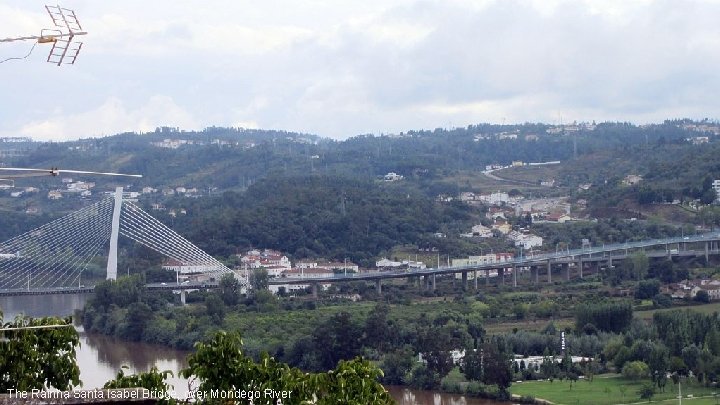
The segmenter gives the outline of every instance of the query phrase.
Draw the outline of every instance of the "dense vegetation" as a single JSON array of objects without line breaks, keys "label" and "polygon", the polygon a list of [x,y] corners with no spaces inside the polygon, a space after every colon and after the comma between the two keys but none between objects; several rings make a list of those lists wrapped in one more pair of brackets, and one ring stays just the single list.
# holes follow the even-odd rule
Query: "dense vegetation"
[{"label": "dense vegetation", "polygon": [[[13,162],[20,166],[63,166],[83,169],[140,172],[151,175],[128,186],[134,191],[143,186],[164,187],[187,186],[201,189],[202,198],[142,196],[140,204],[164,204],[167,209],[153,214],[212,254],[236,265],[234,254],[251,247],[279,249],[297,259],[306,257],[347,258],[363,266],[403,248],[455,256],[514,249],[504,238],[481,241],[457,237],[472,225],[488,222],[485,208],[453,201],[439,202],[437,195],[456,196],[460,191],[491,192],[498,183],[475,182],[487,164],[562,160],[542,173],[555,179],[557,188],[540,188],[538,180],[508,170],[510,194],[531,197],[567,195],[599,220],[561,224],[532,223],[531,217],[508,214],[509,223],[544,237],[546,250],[577,248],[584,238],[597,245],[696,232],[688,223],[707,226],[720,223],[720,209],[713,205],[712,180],[720,177],[719,141],[695,146],[685,139],[699,134],[680,128],[681,121],[643,127],[611,122],[570,133],[547,134],[548,125],[533,124],[498,126],[480,124],[452,130],[413,131],[393,136],[359,136],[340,142],[292,133],[211,128],[195,134],[162,129],[152,134],[128,134],[67,144],[31,145],[27,155]],[[237,336],[220,343],[220,330],[242,333],[245,339],[235,372],[280,373],[298,384],[313,384],[298,371],[321,373],[337,367],[372,372],[364,362],[340,363],[361,356],[380,365],[384,372],[382,382],[506,398],[512,380],[567,379],[572,386],[582,375],[590,382],[597,373],[614,371],[627,380],[653,383],[641,394],[650,399],[655,389],[664,390],[668,378],[691,379],[697,384],[714,385],[720,377],[720,327],[717,315],[658,311],[650,324],[633,317],[635,308],[665,308],[690,302],[674,300],[661,292],[662,285],[693,277],[701,266],[704,277],[713,277],[717,271],[703,260],[651,260],[642,253],[595,270],[583,281],[544,287],[525,285],[512,292],[495,280],[483,293],[469,293],[449,278],[439,278],[436,292],[420,291],[417,279],[383,284],[383,297],[363,282],[333,286],[319,303],[298,293],[293,297],[271,295],[259,281],[250,295],[241,295],[233,280],[223,280],[220,290],[191,293],[186,306],[179,306],[172,294],[150,294],[144,289],[145,279],[164,280],[173,276],[158,269],[159,255],[127,242],[122,265],[135,275],[98,285],[82,316],[87,331],[189,349],[201,341],[240,346]],[[29,229],[47,218],[4,214],[0,216],[0,236]],[[202,143],[167,149],[148,146],[165,138],[191,139]],[[391,171],[405,176],[401,182],[384,182],[378,178]],[[510,360],[511,356],[543,356],[541,364]],[[640,184],[629,186],[621,182],[629,173],[644,176]],[[454,350],[464,350],[465,360],[456,365],[451,358]],[[343,300],[355,293],[363,300],[354,304]],[[114,185],[110,179],[98,180],[98,188]],[[62,209],[73,209],[73,202],[61,202]],[[709,295],[698,294],[696,301],[709,301]],[[187,213],[171,216],[169,211],[182,209]],[[570,354],[587,358],[573,363]],[[566,351],[560,349],[564,331]]]},{"label": "dense vegetation", "polygon": [[[207,404],[228,403],[276,404],[280,401],[284,404],[332,404],[345,403],[385,405],[395,403],[387,392],[376,380],[383,374],[377,367],[359,358],[348,361],[340,361],[337,367],[327,372],[308,374],[279,362],[265,353],[257,363],[243,353],[240,334],[219,332],[205,342],[198,342],[193,353],[188,358],[188,367],[180,372],[182,376],[199,380],[200,385],[187,395],[196,403]],[[169,372],[160,372],[154,367],[149,371],[134,375],[125,375],[121,369],[115,379],[107,382],[103,388],[127,388],[140,387],[150,390],[157,397],[165,396],[161,403],[186,403],[169,395],[171,389],[165,381]]]},{"label": "dense vegetation", "polygon": [[76,363],[76,348],[79,343],[78,333],[72,326],[71,319],[48,318],[34,319],[23,317],[19,317],[9,322],[2,322],[2,315],[0,311],[0,323],[2,330],[0,334],[0,392],[6,393],[10,390],[19,391],[28,391],[52,388],[62,390],[67,390],[80,384],[79,376],[80,371]]},{"label": "dense vegetation", "polygon": [[273,177],[254,183],[245,194],[229,192],[218,198],[197,200],[188,205],[188,215],[175,220],[175,228],[190,239],[199,241],[199,246],[212,254],[228,256],[240,250],[255,246],[278,249],[297,257],[309,257],[350,258],[365,266],[371,265],[377,255],[397,244],[408,243],[429,243],[434,232],[438,232],[453,224],[462,224],[470,218],[471,210],[463,204],[441,204],[413,191],[367,181],[321,177]]},{"label": "dense vegetation", "polygon": [[[714,385],[720,378],[720,328],[717,315],[675,311],[656,313],[650,324],[634,317],[633,307],[662,308],[673,305],[672,298],[659,292],[660,279],[688,277],[688,263],[677,263],[664,259],[652,261],[639,253],[616,265],[613,278],[601,272],[591,275],[588,281],[552,286],[538,290],[526,285],[521,291],[510,291],[495,283],[483,293],[469,294],[449,279],[439,278],[436,294],[446,296],[438,302],[423,302],[424,295],[412,280],[406,283],[388,283],[384,289],[384,301],[362,282],[332,287],[324,301],[317,302],[295,297],[278,297],[260,289],[248,295],[241,295],[230,277],[222,279],[220,290],[192,294],[189,306],[167,306],[176,301],[169,297],[160,298],[144,291],[140,276],[101,284],[83,314],[84,325],[89,330],[140,340],[188,348],[196,341],[210,338],[219,330],[237,331],[245,335],[245,353],[259,362],[267,351],[274,359],[305,371],[318,372],[334,368],[340,361],[362,356],[378,363],[384,372],[382,382],[451,391],[496,398],[506,398],[511,381],[545,379],[567,379],[572,385],[581,375],[590,382],[596,374],[615,371],[630,381],[652,381],[651,390],[664,390],[669,378],[692,378],[693,385]],[[350,303],[331,298],[336,294],[357,293],[370,302]],[[634,290],[635,299],[616,298],[615,283]],[[452,361],[452,352],[464,349],[465,359],[457,365]],[[543,356],[543,362],[532,366],[524,360],[525,356]],[[502,327],[517,322],[533,329]],[[508,362],[512,355],[522,357],[516,363]],[[570,355],[585,357],[579,362],[570,360]],[[562,350],[563,331],[566,351]]]},{"label": "dense vegetation", "polygon": [[[371,404],[388,404],[395,403],[378,381],[383,372],[365,360],[340,361],[331,371],[307,374],[287,366],[264,354],[258,363],[244,354],[239,334],[219,332],[206,342],[198,342],[188,360],[188,367],[182,371],[183,378],[197,378],[201,384],[192,394],[197,403],[224,403],[223,399],[230,396],[245,404],[248,394],[254,404],[275,404],[280,397],[285,404],[301,404],[310,401],[319,404],[354,403]],[[68,319],[43,318],[39,319],[19,318],[10,323],[2,323],[0,346],[0,392],[9,393],[11,399],[30,391],[53,389],[67,391],[81,385],[74,351],[79,344],[78,334]],[[135,375],[125,375],[121,369],[115,379],[107,382],[103,388],[123,388],[142,387],[152,391],[152,396],[162,403],[181,403],[170,396],[170,388],[165,381],[170,372],[161,372],[154,368],[149,371]],[[245,392],[243,398],[233,396]]]},{"label": "dense vegetation", "polygon": [[[55,167],[144,173],[145,177],[130,182],[109,178],[93,178],[99,191],[118,184],[135,191],[146,185],[159,189],[178,186],[195,187],[203,197],[197,200],[155,194],[141,198],[143,204],[161,203],[170,208],[188,208],[188,215],[162,219],[213,254],[226,257],[250,246],[275,247],[296,257],[319,256],[340,259],[348,257],[365,266],[397,244],[409,243],[421,248],[434,247],[445,254],[460,255],[492,249],[507,249],[509,245],[470,247],[456,236],[483,220],[484,211],[459,204],[438,204],[435,198],[441,194],[453,196],[462,191],[491,192],[493,188],[478,189],[470,180],[489,164],[559,160],[563,163],[551,172],[560,189],[513,190],[529,196],[560,192],[588,202],[589,214],[602,218],[642,218],[651,203],[698,198],[707,203],[712,196],[711,180],[720,176],[720,163],[716,159],[719,142],[694,146],[685,139],[699,134],[680,127],[688,121],[669,121],[662,124],[640,127],[624,123],[600,123],[592,130],[582,127],[576,132],[545,133],[553,126],[543,124],[501,125],[480,124],[451,130],[411,131],[395,135],[359,136],[340,142],[297,133],[212,127],[196,133],[169,128],[159,128],[152,134],[128,134],[63,143],[33,143],[24,146],[27,154],[7,162],[17,166]],[[0,241],[47,222],[48,218],[15,213],[28,207],[50,208],[55,215],[93,201],[68,198],[49,203],[43,193],[15,199],[1,197]],[[659,225],[644,230],[618,222],[569,229],[574,235],[555,236],[548,227],[549,246],[580,236],[602,243],[670,233]],[[720,211],[711,207],[686,213],[698,224],[720,224]],[[59,187],[57,178],[16,180],[17,186],[37,185],[45,190]],[[189,142],[175,149],[150,146],[165,139],[182,139]],[[637,186],[622,186],[621,179],[628,174],[641,174],[645,179]],[[378,177],[393,171],[406,177],[398,183],[377,182]],[[446,240],[432,239],[431,234],[439,231],[451,237]],[[581,183],[593,183],[589,190],[578,192],[574,188]],[[537,178],[525,183],[537,185]]]}]

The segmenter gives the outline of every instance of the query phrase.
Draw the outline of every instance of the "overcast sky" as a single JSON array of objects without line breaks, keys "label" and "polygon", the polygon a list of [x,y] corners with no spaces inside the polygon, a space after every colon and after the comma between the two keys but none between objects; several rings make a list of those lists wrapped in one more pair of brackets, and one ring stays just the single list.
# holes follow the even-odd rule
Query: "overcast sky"
[{"label": "overcast sky", "polygon": [[[700,0],[585,0],[485,0],[326,0],[200,1],[131,0],[115,1],[66,0],[61,5],[75,10],[87,35],[76,64],[59,67],[46,62],[49,45],[38,45],[27,59],[0,63],[0,136],[29,136],[41,140],[77,139],[129,131],[150,131],[161,125],[197,130],[212,125],[299,131],[340,139],[364,133],[387,133],[489,122],[494,123],[601,121],[659,122],[667,118],[717,118],[720,105],[720,1]],[[31,0],[2,0],[0,7],[0,38],[38,34],[51,25],[42,2]],[[33,43],[0,43],[0,59],[25,56]]]}]

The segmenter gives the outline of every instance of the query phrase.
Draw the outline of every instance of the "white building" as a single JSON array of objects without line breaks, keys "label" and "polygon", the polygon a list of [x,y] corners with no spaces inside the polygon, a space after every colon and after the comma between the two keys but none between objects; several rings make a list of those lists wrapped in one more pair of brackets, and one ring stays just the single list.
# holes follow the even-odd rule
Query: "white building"
[{"label": "white building", "polygon": [[403,262],[392,261],[386,258],[382,258],[381,260],[377,261],[376,262],[376,267],[381,268],[398,268],[403,266]]},{"label": "white building", "polygon": [[405,177],[404,176],[397,174],[393,172],[390,172],[384,176],[384,180],[387,181],[398,181],[403,179]]},{"label": "white building", "polygon": [[476,256],[469,256],[468,258],[456,259],[452,259],[451,263],[453,267],[468,266],[485,265],[490,264],[503,263],[508,262],[512,260],[514,256],[512,253],[493,253],[489,254]]},{"label": "white building", "polygon": [[510,200],[509,194],[502,192],[495,192],[497,193],[492,193],[488,195],[484,195],[480,196],[480,200],[489,204],[494,205],[500,205],[507,204]]},{"label": "white building", "polygon": [[88,190],[96,186],[94,182],[85,182],[79,181],[81,182],[71,183],[67,184],[67,188],[68,192],[80,192]]},{"label": "white building", "polygon": [[[244,267],[248,267],[254,269],[263,267],[267,269],[274,267],[282,268],[288,270],[292,268],[292,264],[288,257],[277,251],[269,249],[264,249],[263,251],[255,250],[249,250],[246,254],[241,256],[240,260]],[[274,272],[279,276],[281,272],[280,270]],[[270,276],[270,272],[268,269],[268,273]]]},{"label": "white building", "polygon": [[161,268],[168,271],[173,271],[179,274],[191,274],[206,273],[213,272],[218,270],[217,264],[189,264],[178,261],[174,259],[169,259]]},{"label": "white building", "polygon": [[520,239],[515,241],[515,246],[522,246],[525,250],[530,249],[534,247],[541,247],[543,243],[543,238],[535,235],[525,235]]},{"label": "white building", "polygon": [[300,261],[296,263],[296,268],[301,269],[308,269],[317,268],[329,270],[334,271],[338,271],[359,272],[359,266],[352,262],[329,262],[321,259],[319,260],[306,260]]},{"label": "white building", "polygon": [[411,270],[419,270],[426,269],[426,265],[424,262],[416,261],[402,261],[403,265],[405,265]]},{"label": "white building", "polygon": [[635,185],[639,183],[643,180],[642,176],[638,175],[630,174],[632,175],[628,175],[623,179],[622,183],[625,185],[630,186]]},{"label": "white building", "polygon": [[[334,277],[334,272],[331,270],[323,268],[296,268],[292,269],[286,270],[281,274],[280,278],[307,279],[311,280],[317,278],[330,277]],[[309,283],[307,284],[292,284],[270,285],[269,290],[276,294],[282,289],[289,293],[291,292],[304,290],[311,286]],[[331,285],[328,283],[323,283],[319,286],[325,291]]]},{"label": "white building", "polygon": [[492,229],[488,228],[483,225],[479,224],[472,227],[471,232],[459,235],[462,237],[475,237],[488,238],[493,237]]},{"label": "white building", "polygon": [[523,234],[517,231],[513,231],[508,234],[508,238],[514,242],[515,246],[519,247],[523,247],[523,249],[530,249],[534,247],[541,247],[543,243],[542,237],[536,235],[530,234]]},{"label": "white building", "polygon": [[720,180],[714,180],[712,184],[712,188],[715,190],[716,194],[716,199],[720,200]]}]

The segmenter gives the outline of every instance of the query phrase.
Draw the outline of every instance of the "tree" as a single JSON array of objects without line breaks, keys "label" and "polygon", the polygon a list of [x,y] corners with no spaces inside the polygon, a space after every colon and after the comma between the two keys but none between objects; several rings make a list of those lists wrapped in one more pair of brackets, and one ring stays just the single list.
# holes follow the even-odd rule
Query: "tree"
[{"label": "tree", "polygon": [[708,303],[710,302],[710,298],[708,292],[704,290],[699,290],[694,298],[696,301],[704,303]]},{"label": "tree", "polygon": [[644,252],[637,252],[631,256],[631,261],[634,274],[637,280],[642,280],[646,275],[648,271],[649,267],[649,260],[647,256]]},{"label": "tree", "polygon": [[241,291],[241,287],[240,283],[234,275],[229,273],[222,276],[219,283],[220,296],[225,305],[229,306],[233,306],[239,303]]},{"label": "tree", "polygon": [[656,280],[643,280],[639,282],[635,292],[635,298],[640,299],[646,299],[651,298],[658,294],[660,287],[660,283]]},{"label": "tree", "polygon": [[655,308],[668,308],[672,306],[672,299],[670,295],[666,294],[658,294],[654,296],[652,300],[654,309]]},{"label": "tree", "polygon": [[394,351],[385,355],[381,367],[384,373],[383,382],[388,384],[399,385],[404,384],[406,375],[412,368],[414,361],[412,350],[408,349],[403,349]]},{"label": "tree", "polygon": [[423,359],[427,362],[427,368],[438,375],[440,379],[446,376],[454,366],[450,352],[454,347],[458,347],[454,343],[453,338],[452,327],[447,326],[434,326],[426,327],[422,326],[418,328],[417,333],[416,351],[422,354]]},{"label": "tree", "polygon": [[638,380],[645,378],[649,376],[650,372],[649,368],[647,364],[641,361],[632,361],[625,364],[622,369],[622,376],[633,381]]},{"label": "tree", "polygon": [[160,404],[177,404],[176,400],[172,398],[164,398],[172,391],[173,386],[168,384],[165,380],[173,375],[172,371],[167,370],[160,372],[155,365],[147,372],[142,372],[138,374],[129,375],[125,375],[122,369],[119,370],[116,378],[105,383],[103,388],[108,389],[131,388],[144,388],[153,392],[153,398],[161,397]]},{"label": "tree", "polygon": [[[213,392],[235,393],[240,391],[265,393],[267,389],[276,392],[291,392],[290,398],[282,398],[283,404],[297,405],[310,402],[325,405],[341,403],[356,404],[392,404],[392,398],[377,380],[382,376],[382,371],[366,361],[358,358],[351,361],[341,361],[334,370],[326,373],[308,374],[279,362],[263,353],[258,363],[243,354],[240,334],[221,332],[215,334],[211,340],[195,344],[196,351],[188,357],[188,368],[182,370],[181,375],[185,378],[197,377],[200,383],[195,395],[210,399]],[[256,404],[275,404],[277,400],[269,396],[260,395],[252,401]]]},{"label": "tree", "polygon": [[496,384],[501,390],[505,391],[510,387],[512,380],[512,374],[510,358],[501,348],[502,342],[495,341],[483,345],[484,351],[484,373],[482,381],[487,384]]},{"label": "tree", "polygon": [[655,389],[653,385],[651,384],[646,384],[642,386],[638,392],[640,399],[646,399],[650,402],[655,393]]},{"label": "tree", "polygon": [[206,297],[205,302],[207,314],[211,317],[216,324],[221,324],[224,318],[225,314],[225,305],[222,300],[219,296],[215,294],[211,294]]},{"label": "tree", "polygon": [[516,319],[520,320],[525,319],[526,316],[529,311],[529,304],[523,303],[517,303],[512,306],[512,311],[515,315]]},{"label": "tree", "polygon": [[671,283],[676,281],[676,273],[674,261],[666,259],[655,265],[653,270],[655,277],[659,277],[663,283]]},{"label": "tree", "polygon": [[599,330],[613,332],[621,332],[627,329],[631,325],[633,309],[630,301],[623,301],[621,302],[602,302],[582,304],[578,305],[575,312],[576,326],[576,330],[581,331],[586,324],[591,323],[596,326]]},{"label": "tree", "polygon": [[366,346],[376,348],[382,352],[386,349],[389,344],[388,339],[390,333],[387,316],[389,312],[389,306],[384,303],[378,303],[368,315],[366,320],[364,329]]},{"label": "tree", "polygon": [[149,323],[153,316],[152,310],[150,306],[142,302],[134,302],[128,306],[128,309],[126,317],[125,328],[121,333],[124,338],[134,341],[140,341],[147,325]]},{"label": "tree", "polygon": [[661,390],[663,388],[663,384],[666,380],[667,371],[669,366],[668,350],[663,345],[655,345],[650,354],[648,361],[649,372],[652,379],[658,386]]},{"label": "tree", "polygon": [[687,365],[685,363],[682,358],[676,356],[672,356],[669,361],[668,370],[675,375],[680,375],[684,376],[687,375],[688,369]]},{"label": "tree", "polygon": [[460,367],[461,371],[467,380],[472,381],[481,381],[483,377],[484,357],[484,349],[479,349],[475,350],[467,350]]},{"label": "tree", "polygon": [[258,292],[256,291],[265,290],[268,288],[268,280],[269,278],[267,270],[263,268],[253,270],[251,273],[250,282],[253,291]]},{"label": "tree", "polygon": [[311,385],[315,392],[306,398],[306,402],[312,400],[314,396],[318,397],[318,405],[355,404],[389,405],[395,403],[383,386],[377,381],[382,375],[382,371],[367,361],[358,358],[351,361],[341,361],[337,367],[329,372],[315,375],[310,377]]},{"label": "tree", "polygon": [[410,385],[419,388],[429,390],[433,389],[437,389],[440,384],[441,377],[436,373],[431,370],[425,365],[421,365],[421,366],[414,368],[411,373],[410,380]]},{"label": "tree", "polygon": [[76,362],[76,348],[79,344],[78,332],[72,327],[71,318],[38,318],[18,317],[12,322],[2,323],[2,315],[0,312],[0,325],[7,331],[0,331],[0,392],[6,392],[11,389],[21,391],[51,387],[60,390],[67,390],[80,384],[79,375],[79,368]]},{"label": "tree", "polygon": [[317,326],[313,332],[313,342],[315,351],[318,355],[323,369],[329,369],[333,367],[341,360],[352,359],[360,353],[362,333],[360,327],[352,320],[351,315],[347,312],[339,312]]},{"label": "tree", "polygon": [[571,391],[572,389],[573,384],[576,384],[579,378],[578,374],[572,371],[567,373],[567,378],[570,382],[570,387]]},{"label": "tree", "polygon": [[720,333],[717,328],[718,327],[712,326],[706,335],[705,340],[705,344],[708,349],[715,356],[720,355]]},{"label": "tree", "polygon": [[486,332],[482,325],[482,319],[477,316],[472,316],[467,319],[467,330],[469,334],[473,340],[473,348],[476,349],[478,348],[480,342],[484,339]]}]

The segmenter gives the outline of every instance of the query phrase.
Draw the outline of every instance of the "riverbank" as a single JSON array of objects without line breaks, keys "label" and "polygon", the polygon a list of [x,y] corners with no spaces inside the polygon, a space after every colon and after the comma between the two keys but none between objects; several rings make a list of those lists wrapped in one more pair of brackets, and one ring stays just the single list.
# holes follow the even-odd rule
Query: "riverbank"
[{"label": "riverbank", "polygon": [[[161,370],[169,370],[174,374],[166,381],[172,386],[176,396],[184,397],[189,390],[188,381],[179,376],[179,371],[187,366],[187,356],[191,351],[170,348],[166,346],[139,342],[128,342],[115,337],[86,332],[81,325],[77,327],[80,337],[80,345],[77,350],[77,358],[83,390],[100,388],[108,381],[115,378],[119,370],[124,367],[125,374],[133,374],[147,371],[154,366]],[[0,306],[7,320],[21,313],[36,317],[47,316],[68,316],[84,306],[89,295],[68,295],[57,296],[29,296],[0,298]],[[434,404],[451,405],[455,404],[476,405],[499,405],[504,403],[435,391],[419,390],[410,387],[389,385],[387,388],[394,400],[400,405],[415,405]]]}]

